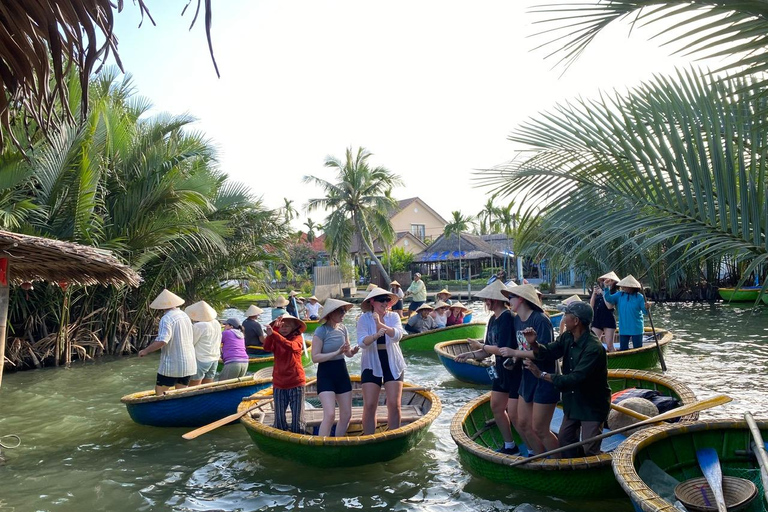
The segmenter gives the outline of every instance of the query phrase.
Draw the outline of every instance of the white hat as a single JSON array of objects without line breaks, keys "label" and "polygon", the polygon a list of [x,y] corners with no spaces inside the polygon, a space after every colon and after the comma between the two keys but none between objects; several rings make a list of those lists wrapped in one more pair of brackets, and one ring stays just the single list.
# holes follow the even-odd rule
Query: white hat
[{"label": "white hat", "polygon": [[620,279],[617,274],[613,271],[611,271],[599,277],[598,280],[603,280],[608,279],[612,280],[616,282],[620,281]]},{"label": "white hat", "polygon": [[380,296],[385,295],[390,297],[390,301],[388,305],[390,307],[396,303],[399,298],[396,294],[391,293],[384,289],[379,287],[375,287],[365,298],[361,305],[361,311],[367,312],[372,310],[372,306],[370,300],[376,297]]},{"label": "white hat", "polygon": [[507,302],[507,297],[502,294],[502,290],[507,290],[506,286],[499,280],[495,280],[489,285],[488,285],[478,292],[476,293],[476,297],[484,299],[498,300],[503,302]]},{"label": "white hat", "polygon": [[524,299],[535,309],[543,312],[543,306],[537,293],[537,289],[531,284],[525,284],[512,288],[514,289],[506,289],[501,292],[506,297],[516,296]]},{"label": "white hat", "polygon": [[283,307],[288,306],[289,302],[283,295],[279,295],[281,296],[278,296],[273,306],[274,307]]},{"label": "white hat", "polygon": [[436,311],[436,309],[444,308],[448,308],[451,306],[445,302],[441,300],[437,300],[439,301],[436,301],[433,307]]},{"label": "white hat", "polygon": [[246,317],[259,316],[263,314],[263,310],[255,305],[250,305],[248,309],[246,310],[245,315]]},{"label": "white hat", "polygon": [[373,283],[369,283],[369,284],[366,289],[366,292],[370,292],[378,287],[377,285]]},{"label": "white hat", "polygon": [[174,308],[183,305],[185,301],[181,298],[168,290],[164,289],[152,302],[149,306],[149,308],[162,310]]},{"label": "white hat", "polygon": [[309,297],[308,298],[307,300],[311,301],[313,300],[317,302],[319,302],[319,299],[315,296],[313,295]]},{"label": "white hat", "polygon": [[461,309],[464,314],[470,313],[472,311],[466,307],[463,303],[457,301],[450,305],[450,309],[458,308]]},{"label": "white hat", "polygon": [[289,321],[295,323],[302,334],[306,331],[306,324],[301,320],[287,313],[284,313],[271,322],[269,325],[274,328],[274,323],[281,319],[284,322]]},{"label": "white hat", "polygon": [[199,301],[185,308],[185,311],[191,320],[198,322],[208,322],[216,319],[217,315],[216,311],[208,304],[204,301]]},{"label": "white hat", "polygon": [[581,301],[581,298],[576,294],[573,295],[561,301],[561,304],[567,305],[573,302],[580,301]]},{"label": "white hat", "polygon": [[354,305],[348,302],[332,298],[328,298],[323,305],[323,311],[318,320],[320,322],[327,320],[328,315],[339,308],[343,308],[348,312]]},{"label": "white hat", "polygon": [[639,282],[630,274],[616,284],[620,287],[636,288],[642,290],[642,286],[640,282]]},{"label": "white hat", "polygon": [[422,310],[426,310],[433,311],[434,309],[433,307],[428,305],[428,304],[425,303],[420,306],[420,307],[416,309],[417,312]]},{"label": "white hat", "polygon": [[291,297],[299,296],[300,292],[293,290],[289,293],[290,298]]}]

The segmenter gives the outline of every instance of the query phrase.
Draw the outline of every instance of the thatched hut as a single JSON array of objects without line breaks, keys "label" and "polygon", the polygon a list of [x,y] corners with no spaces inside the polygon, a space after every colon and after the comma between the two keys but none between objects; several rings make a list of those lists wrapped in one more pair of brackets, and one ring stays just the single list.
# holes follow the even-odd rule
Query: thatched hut
[{"label": "thatched hut", "polygon": [[466,278],[467,269],[473,278],[478,276],[484,268],[493,266],[504,258],[504,253],[478,236],[462,232],[460,239],[455,233],[448,236],[442,235],[423,252],[416,256],[413,263],[419,265],[426,274],[433,275],[436,279],[441,278],[450,280],[459,278],[459,261],[462,260],[462,277]]}]

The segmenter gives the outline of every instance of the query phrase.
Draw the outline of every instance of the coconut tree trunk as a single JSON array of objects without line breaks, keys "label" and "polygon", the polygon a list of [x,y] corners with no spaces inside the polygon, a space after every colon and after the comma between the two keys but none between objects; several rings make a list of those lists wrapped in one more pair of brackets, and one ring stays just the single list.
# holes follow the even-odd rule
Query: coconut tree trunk
[{"label": "coconut tree trunk", "polygon": [[376,265],[387,284],[391,281],[390,277],[383,265],[379,259],[374,253],[372,248],[366,240],[361,238],[362,242],[365,249],[371,259]]}]

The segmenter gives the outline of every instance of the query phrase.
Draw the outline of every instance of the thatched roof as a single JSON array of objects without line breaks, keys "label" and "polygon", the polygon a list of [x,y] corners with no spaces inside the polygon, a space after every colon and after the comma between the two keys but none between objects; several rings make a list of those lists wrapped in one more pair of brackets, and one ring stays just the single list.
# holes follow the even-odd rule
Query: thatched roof
[{"label": "thatched roof", "polygon": [[98,284],[119,284],[123,283],[133,286],[138,286],[141,280],[140,276],[133,270],[120,262],[108,251],[73,243],[14,233],[0,230],[0,257],[8,258],[10,270],[10,281],[17,284],[26,281],[37,281],[64,282],[83,285]]},{"label": "thatched roof", "polygon": [[474,260],[495,257],[503,257],[503,252],[496,250],[492,245],[485,241],[479,236],[463,233],[462,232],[461,237],[460,252],[459,249],[459,241],[458,236],[453,234],[448,237],[442,235],[423,252],[416,257],[413,261],[422,263],[438,261],[447,261],[458,260],[460,256],[464,260]]}]

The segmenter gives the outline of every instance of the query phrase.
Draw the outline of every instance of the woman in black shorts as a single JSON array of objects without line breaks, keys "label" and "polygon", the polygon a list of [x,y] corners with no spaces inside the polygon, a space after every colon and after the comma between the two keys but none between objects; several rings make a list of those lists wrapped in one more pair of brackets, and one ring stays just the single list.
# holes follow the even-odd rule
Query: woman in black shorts
[{"label": "woman in black shorts", "polygon": [[603,285],[607,286],[612,289],[612,293],[616,291],[616,285],[620,278],[612,271],[598,278],[597,285],[593,287],[590,303],[594,312],[594,317],[592,325],[592,330],[599,338],[604,337],[608,352],[615,352],[614,342],[617,325],[614,313],[614,305],[605,302],[603,295]]},{"label": "woman in black shorts", "polygon": [[317,365],[317,391],[323,410],[323,418],[318,431],[318,436],[330,436],[335,419],[335,412],[337,402],[339,410],[339,419],[334,435],[340,437],[345,436],[351,418],[352,388],[344,357],[353,357],[360,347],[351,348],[347,328],[342,322],[345,313],[354,306],[350,303],[334,299],[328,299],[323,306],[323,313],[318,319],[321,325],[316,329],[312,342],[312,359]]}]

